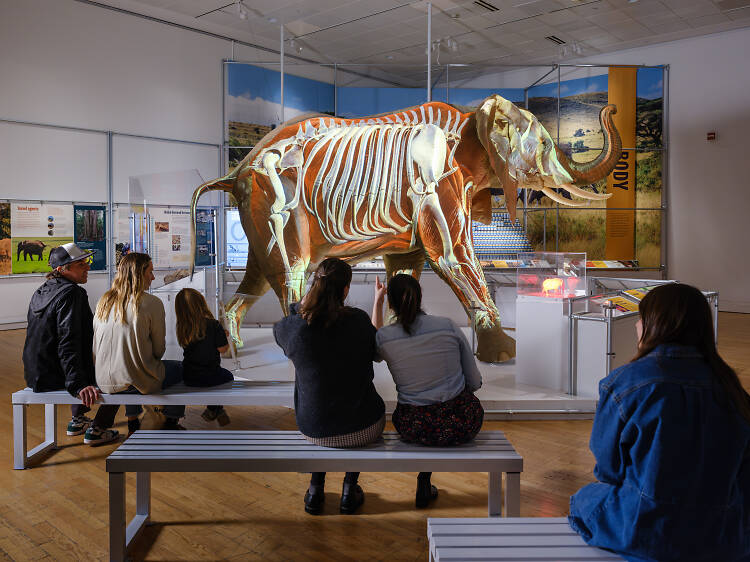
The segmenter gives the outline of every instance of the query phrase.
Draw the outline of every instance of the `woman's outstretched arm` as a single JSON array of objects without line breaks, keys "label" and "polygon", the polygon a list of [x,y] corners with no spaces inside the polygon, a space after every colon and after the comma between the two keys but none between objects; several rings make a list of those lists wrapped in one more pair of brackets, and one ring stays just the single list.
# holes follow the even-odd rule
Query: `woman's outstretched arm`
[{"label": "woman's outstretched arm", "polygon": [[373,325],[377,330],[383,326],[383,305],[386,292],[386,288],[385,284],[381,283],[379,277],[376,277],[376,280],[374,292],[374,298],[373,309],[371,319]]}]

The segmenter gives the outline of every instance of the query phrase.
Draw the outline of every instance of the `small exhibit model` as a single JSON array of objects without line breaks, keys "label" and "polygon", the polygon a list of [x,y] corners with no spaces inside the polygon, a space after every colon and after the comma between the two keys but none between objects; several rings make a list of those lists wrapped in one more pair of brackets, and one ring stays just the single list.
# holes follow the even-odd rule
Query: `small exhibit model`
[{"label": "small exhibit model", "polygon": [[[478,359],[489,362],[505,361],[515,356],[515,341],[503,332],[498,313],[472,246],[471,221],[488,222],[491,218],[490,186],[502,187],[511,220],[515,220],[516,188],[541,190],[552,199],[568,206],[586,205],[585,201],[560,197],[555,188],[586,200],[606,199],[609,195],[588,192],[579,188],[609,175],[621,154],[621,141],[612,119],[616,107],[608,104],[599,114],[605,140],[601,153],[591,162],[578,163],[568,159],[534,115],[495,94],[484,101],[475,112],[464,113],[447,104],[432,102],[390,114],[358,119],[343,119],[322,115],[298,117],[269,132],[230,174],[197,187],[190,206],[194,216],[199,197],[209,190],[222,190],[233,194],[249,244],[245,277],[226,308],[227,327],[236,346],[242,345],[238,330],[248,309],[271,287],[276,292],[284,312],[302,297],[308,276],[325,257],[338,257],[354,263],[383,255],[387,278],[400,271],[419,276],[425,261],[453,290],[476,325]],[[193,230],[191,255],[195,256],[195,236]]]}]

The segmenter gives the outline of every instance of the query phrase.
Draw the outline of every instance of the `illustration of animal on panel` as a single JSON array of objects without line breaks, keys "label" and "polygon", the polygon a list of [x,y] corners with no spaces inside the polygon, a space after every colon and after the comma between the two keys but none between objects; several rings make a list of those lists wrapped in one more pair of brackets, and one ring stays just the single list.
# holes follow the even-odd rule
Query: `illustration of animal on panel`
[{"label": "illustration of animal on panel", "polygon": [[38,261],[42,261],[44,250],[46,244],[38,240],[25,240],[18,243],[17,250],[17,256],[16,261],[20,261],[22,251],[24,255],[24,261],[29,261],[29,256],[31,257],[30,261],[34,261],[34,256],[36,256]]},{"label": "illustration of animal on panel", "polygon": [[[491,222],[490,185],[502,187],[511,221],[516,217],[516,188],[535,189],[566,206],[580,206],[610,196],[592,193],[579,188],[606,176],[613,169],[621,153],[621,140],[612,120],[616,107],[607,105],[599,115],[604,133],[604,148],[594,160],[581,164],[568,159],[534,115],[497,95],[487,98],[475,112],[464,113],[447,104],[432,102],[393,113],[358,119],[341,119],[324,115],[304,116],[286,122],[266,135],[230,174],[199,186],[192,196],[193,257],[195,253],[195,210],[201,194],[215,189],[230,192],[237,201],[241,223],[247,235],[250,249],[244,278],[225,310],[231,338],[238,347],[242,345],[238,329],[247,310],[271,287],[286,314],[290,303],[301,300],[308,276],[325,257],[338,257],[354,263],[383,255],[387,278],[403,270],[419,278],[425,262],[450,286],[475,324],[478,342],[477,358],[492,363],[515,357],[515,341],[505,333],[472,244],[471,221]],[[563,189],[576,199],[562,198],[554,189]]]}]

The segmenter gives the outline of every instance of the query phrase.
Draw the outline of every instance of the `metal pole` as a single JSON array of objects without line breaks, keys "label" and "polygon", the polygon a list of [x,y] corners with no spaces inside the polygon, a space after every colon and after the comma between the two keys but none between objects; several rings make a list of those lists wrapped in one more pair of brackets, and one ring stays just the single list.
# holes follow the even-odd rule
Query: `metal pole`
[{"label": "metal pole", "polygon": [[216,209],[212,209],[211,213],[213,220],[212,228],[213,232],[213,250],[212,254],[214,259],[214,268],[215,290],[215,314],[218,319],[219,316],[219,308],[221,304],[220,297],[219,282],[220,284],[218,250],[218,227],[217,223],[218,219],[218,214]]},{"label": "metal pole", "polygon": [[337,74],[337,65],[338,64],[334,63],[334,116],[337,116],[338,112],[338,95]]},{"label": "metal pole", "polygon": [[[558,84],[557,101],[557,134],[556,143],[559,147],[560,138],[559,134],[560,130],[560,106],[561,84],[561,74],[560,67],[558,64],[557,69],[557,80]],[[555,252],[559,251],[559,234],[560,212],[560,206],[558,202],[556,205],[556,218],[555,241]]]},{"label": "metal pole", "polygon": [[281,123],[285,122],[284,107],[284,40],[284,29],[283,24],[280,27],[280,94],[281,98],[280,102],[281,108]]},{"label": "metal pole", "polygon": [[450,103],[449,98],[449,87],[450,89],[449,72],[450,64],[446,65],[446,103],[448,104]]},{"label": "metal pole", "polygon": [[110,285],[112,284],[114,273],[115,251],[114,227],[113,223],[114,213],[113,204],[114,206],[113,181],[113,140],[111,132],[107,132],[107,162],[108,184],[108,212],[109,218],[107,232],[108,243],[107,254],[107,265]]},{"label": "metal pole", "polygon": [[667,258],[667,229],[669,217],[667,217],[669,198],[669,124],[669,64],[662,71],[662,81],[664,85],[662,92],[662,123],[661,128],[662,132],[661,143],[662,147],[661,156],[661,242],[661,255],[660,264],[662,267],[661,279],[669,279],[669,261]]},{"label": "metal pole", "polygon": [[432,32],[431,28],[432,18],[431,2],[427,2],[427,102],[432,101],[431,92],[431,50],[432,42],[431,38]]}]

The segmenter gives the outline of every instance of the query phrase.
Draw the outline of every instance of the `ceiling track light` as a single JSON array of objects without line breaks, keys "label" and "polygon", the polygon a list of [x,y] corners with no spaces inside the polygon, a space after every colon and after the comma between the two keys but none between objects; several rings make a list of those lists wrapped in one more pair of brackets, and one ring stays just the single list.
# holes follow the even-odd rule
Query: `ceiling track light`
[{"label": "ceiling track light", "polygon": [[236,4],[236,8],[238,16],[242,21],[247,20],[248,16],[248,11],[246,7],[244,5],[243,0],[237,0]]}]

